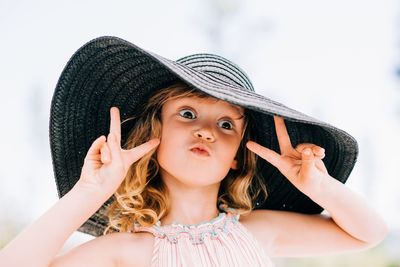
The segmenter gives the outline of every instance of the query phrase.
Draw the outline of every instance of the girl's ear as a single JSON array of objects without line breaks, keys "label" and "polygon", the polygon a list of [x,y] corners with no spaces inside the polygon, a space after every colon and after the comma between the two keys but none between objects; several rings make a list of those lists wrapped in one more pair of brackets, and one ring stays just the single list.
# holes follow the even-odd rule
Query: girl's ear
[{"label": "girl's ear", "polygon": [[231,169],[236,170],[237,170],[237,161],[238,160],[234,159],[231,164]]}]

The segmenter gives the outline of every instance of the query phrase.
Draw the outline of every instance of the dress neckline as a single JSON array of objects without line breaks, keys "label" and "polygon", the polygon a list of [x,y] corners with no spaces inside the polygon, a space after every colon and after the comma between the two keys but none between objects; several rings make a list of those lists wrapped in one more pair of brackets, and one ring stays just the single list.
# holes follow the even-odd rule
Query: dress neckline
[{"label": "dress neckline", "polygon": [[162,239],[166,238],[170,242],[177,243],[179,239],[187,237],[190,239],[193,244],[202,244],[207,235],[208,236],[213,239],[217,238],[220,233],[229,234],[233,225],[238,223],[240,215],[236,213],[234,209],[229,208],[227,209],[223,209],[224,213],[220,211],[219,215],[210,220],[206,221],[196,224],[183,224],[176,222],[170,223],[172,224],[161,225],[160,219],[153,225],[149,227],[144,227],[137,223],[134,223],[134,232],[143,231],[150,232],[155,236]]}]

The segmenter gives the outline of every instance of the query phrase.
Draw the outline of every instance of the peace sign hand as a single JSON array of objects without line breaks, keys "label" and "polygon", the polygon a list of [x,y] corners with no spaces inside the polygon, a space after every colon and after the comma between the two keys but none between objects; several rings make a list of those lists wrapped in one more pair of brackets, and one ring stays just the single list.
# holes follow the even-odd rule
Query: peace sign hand
[{"label": "peace sign hand", "polygon": [[281,154],[279,154],[268,148],[262,146],[252,141],[250,141],[246,144],[247,148],[269,162],[279,170],[294,186],[307,195],[312,192],[316,192],[318,189],[322,180],[328,173],[326,168],[322,160],[325,156],[324,149],[314,144],[304,143],[300,144],[293,148],[283,119],[282,117],[274,116],[274,121]]},{"label": "peace sign hand", "polygon": [[81,172],[81,176],[76,186],[92,189],[96,192],[101,194],[105,197],[111,196],[117,189],[123,180],[130,166],[158,145],[160,141],[159,139],[152,139],[134,148],[128,150],[124,150],[120,147],[121,133],[120,116],[118,108],[114,107],[110,109],[111,122],[110,120],[110,131],[106,140],[105,136],[101,136],[94,141],[89,149],[85,158],[83,167]]}]

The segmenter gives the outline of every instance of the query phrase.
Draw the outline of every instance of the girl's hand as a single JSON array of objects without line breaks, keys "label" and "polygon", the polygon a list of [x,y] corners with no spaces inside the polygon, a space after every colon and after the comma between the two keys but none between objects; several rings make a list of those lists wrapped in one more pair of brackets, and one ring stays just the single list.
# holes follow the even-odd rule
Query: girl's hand
[{"label": "girl's hand", "polygon": [[322,160],[325,156],[324,149],[313,144],[304,143],[300,144],[293,148],[283,119],[282,117],[274,116],[275,126],[281,154],[279,154],[268,148],[262,146],[252,141],[250,141],[246,144],[247,148],[269,162],[279,170],[294,186],[307,195],[312,192],[317,192],[321,182],[328,174],[327,170]]},{"label": "girl's hand", "polygon": [[122,182],[130,166],[147,153],[159,145],[159,139],[153,139],[136,147],[129,150],[123,150],[120,145],[121,135],[120,115],[118,108],[112,107],[110,110],[111,121],[110,122],[110,131],[106,140],[105,136],[101,136],[95,140],[89,149],[85,158],[79,181],[77,182],[77,186],[87,188],[108,197],[114,193]]}]

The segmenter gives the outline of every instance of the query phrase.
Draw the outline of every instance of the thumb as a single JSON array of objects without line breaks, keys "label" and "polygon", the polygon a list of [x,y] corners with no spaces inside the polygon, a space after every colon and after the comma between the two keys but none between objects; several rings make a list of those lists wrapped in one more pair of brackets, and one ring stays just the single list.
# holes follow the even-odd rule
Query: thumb
[{"label": "thumb", "polygon": [[253,152],[262,158],[270,163],[281,171],[282,167],[282,162],[281,157],[279,154],[272,150],[268,148],[264,147],[253,141],[249,141],[246,143],[246,147]]}]

